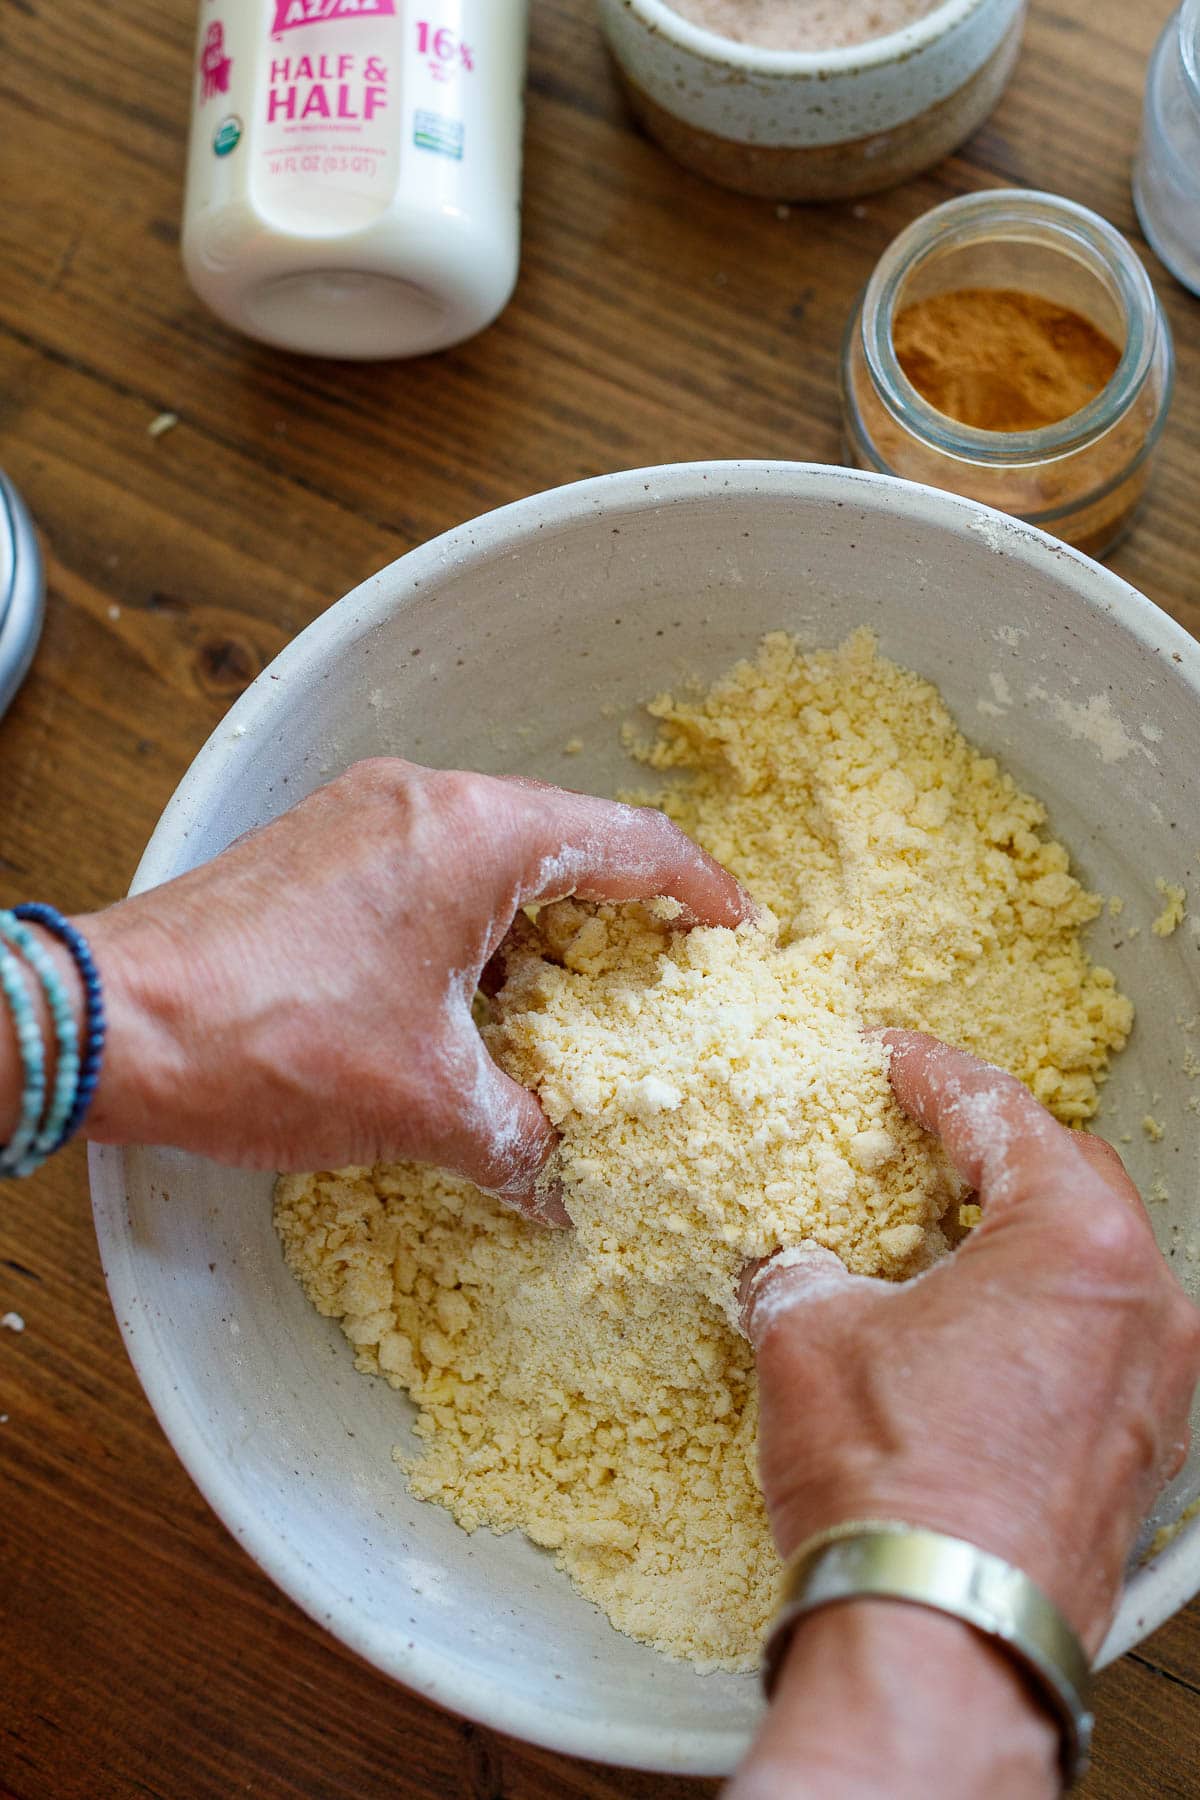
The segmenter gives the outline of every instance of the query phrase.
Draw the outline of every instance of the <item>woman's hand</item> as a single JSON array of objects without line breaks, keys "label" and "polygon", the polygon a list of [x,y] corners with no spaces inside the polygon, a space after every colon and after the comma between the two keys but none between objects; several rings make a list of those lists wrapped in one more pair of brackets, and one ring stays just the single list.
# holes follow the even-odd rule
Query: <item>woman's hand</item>
[{"label": "woman's hand", "polygon": [[77,923],[89,938],[105,984],[111,1028],[103,1078],[87,1130],[102,1141],[167,1143],[241,1165],[300,1170],[402,1156],[436,1163],[545,1218],[533,1183],[554,1142],[538,1101],[491,1063],[471,1018],[471,1006],[481,972],[523,904],[567,895],[613,900],[669,895],[683,904],[683,922],[735,925],[751,908],[736,882],[661,814],[518,780],[424,769],[397,759],[359,763],[283,817],[188,875]]},{"label": "woman's hand", "polygon": [[[983,1220],[953,1256],[915,1280],[895,1286],[851,1275],[825,1250],[764,1266],[746,1283],[745,1319],[757,1352],[761,1397],[760,1471],[775,1536],[784,1556],[812,1533],[853,1518],[897,1519],[966,1538],[1022,1568],[1053,1598],[1093,1656],[1107,1631],[1136,1529],[1162,1485],[1179,1470],[1187,1451],[1189,1406],[1200,1369],[1200,1317],[1165,1266],[1136,1191],[1108,1145],[1059,1126],[1015,1079],[918,1034],[891,1032],[891,1082],[904,1109],[942,1139],[956,1168],[979,1193]],[[965,1679],[984,1690],[984,1717],[1007,1704],[1028,1707],[1019,1682],[984,1641],[964,1626],[902,1606],[857,1601],[801,1624],[788,1662],[793,1724],[819,1697],[810,1662],[816,1647],[845,1660],[863,1648],[881,1683],[909,1693],[909,1722],[924,1720],[928,1759],[908,1784],[830,1778],[820,1793],[1038,1793],[1028,1774],[1047,1744],[1009,1785],[976,1786],[946,1762],[970,1735],[970,1699],[953,1691]],[[738,1797],[771,1793],[755,1762],[778,1745],[789,1721],[773,1714]],[[959,1708],[939,1732],[928,1718],[941,1643],[947,1680],[936,1706]],[[857,1754],[882,1753],[887,1727],[878,1715]],[[999,1759],[999,1728],[987,1730],[987,1755]],[[891,1674],[878,1664],[884,1638]]]}]

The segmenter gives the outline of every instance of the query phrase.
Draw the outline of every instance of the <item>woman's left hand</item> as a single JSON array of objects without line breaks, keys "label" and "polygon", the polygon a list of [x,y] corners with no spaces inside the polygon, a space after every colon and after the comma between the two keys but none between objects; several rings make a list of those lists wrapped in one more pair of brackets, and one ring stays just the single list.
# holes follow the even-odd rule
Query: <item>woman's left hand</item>
[{"label": "woman's left hand", "polygon": [[[760,1474],[776,1540],[785,1557],[811,1535],[850,1520],[894,1520],[965,1538],[1022,1569],[1055,1601],[1092,1658],[1107,1631],[1136,1529],[1162,1485],[1179,1471],[1188,1443],[1188,1411],[1200,1367],[1200,1317],[1162,1258],[1137,1191],[1107,1144],[1059,1125],[1013,1077],[918,1033],[888,1031],[891,1082],[902,1108],[942,1140],[952,1163],[979,1196],[983,1220],[954,1254],[914,1280],[895,1284],[850,1274],[831,1252],[815,1247],[765,1263],[746,1283],[745,1323],[756,1348],[760,1395]],[[886,1794],[893,1800],[952,1793],[959,1800],[1032,1800],[1060,1792],[1057,1731],[1046,1708],[1004,1652],[962,1620],[893,1601],[861,1598],[814,1612],[796,1630],[769,1717],[727,1800],[785,1800],[800,1790],[839,1800]]]}]

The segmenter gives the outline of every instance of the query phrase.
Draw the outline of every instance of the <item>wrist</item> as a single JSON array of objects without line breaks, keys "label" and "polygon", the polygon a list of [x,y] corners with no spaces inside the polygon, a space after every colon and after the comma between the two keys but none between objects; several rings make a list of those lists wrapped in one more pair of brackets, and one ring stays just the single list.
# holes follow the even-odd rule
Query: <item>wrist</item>
[{"label": "wrist", "polygon": [[861,1800],[884,1791],[895,1800],[944,1792],[968,1800],[1030,1800],[1059,1794],[1059,1729],[1014,1662],[966,1623],[911,1605],[874,1599],[851,1601],[823,1608],[798,1624],[764,1726],[728,1800],[788,1800],[800,1779],[824,1800]]},{"label": "wrist", "polygon": [[[133,960],[122,951],[121,934],[110,927],[111,914],[97,914],[70,920],[86,939],[101,977],[108,1031],[98,1087],[83,1128],[85,1134],[115,1143],[146,1139],[157,1113],[148,1078],[149,1070],[171,1068],[178,1058],[171,1051],[170,1034],[153,997],[162,987],[151,961],[142,955]],[[0,1003],[0,1143],[7,1142],[15,1128],[20,1108],[23,1074],[15,1033],[5,1008]],[[59,939],[39,924],[28,926],[55,966],[69,996],[81,1036],[85,1025],[85,995],[75,960]],[[53,1083],[55,1064],[55,1035],[52,1017],[40,981],[30,981],[29,990],[46,1057],[48,1085]]]},{"label": "wrist", "polygon": [[[25,1076],[14,1023],[8,1007],[0,997],[0,1145],[8,1143],[16,1129],[20,1113]],[[85,1008],[83,986],[73,959],[68,950],[38,924],[29,923],[25,926],[55,968],[71,1005],[77,1026],[82,1036]],[[18,953],[17,960],[24,969],[23,977],[44,1053],[47,1094],[53,1090],[57,1065],[57,1040],[53,1016],[41,981]]]},{"label": "wrist", "polygon": [[982,1479],[976,1466],[970,1482],[938,1469],[935,1460],[925,1455],[912,1470],[890,1468],[884,1480],[873,1469],[869,1482],[840,1482],[835,1490],[802,1497],[805,1504],[772,1510],[772,1529],[781,1555],[785,1560],[813,1533],[845,1519],[893,1520],[962,1538],[1018,1568],[1048,1595],[1077,1634],[1089,1659],[1094,1659],[1110,1623],[1124,1568],[1125,1539],[1118,1535],[1106,1556],[1097,1548],[1095,1534],[1078,1529],[1081,1508],[1049,1510],[1045,1484],[1038,1479],[1038,1469],[996,1471],[996,1479]]},{"label": "wrist", "polygon": [[140,929],[135,945],[127,940],[119,907],[71,921],[87,940],[101,979],[108,1026],[104,1058],[95,1097],[84,1126],[85,1136],[106,1143],[161,1142],[172,1129],[172,1099],[188,1092],[188,1060],[181,1028],[182,1010],[172,999],[171,957],[162,955],[151,931]]}]

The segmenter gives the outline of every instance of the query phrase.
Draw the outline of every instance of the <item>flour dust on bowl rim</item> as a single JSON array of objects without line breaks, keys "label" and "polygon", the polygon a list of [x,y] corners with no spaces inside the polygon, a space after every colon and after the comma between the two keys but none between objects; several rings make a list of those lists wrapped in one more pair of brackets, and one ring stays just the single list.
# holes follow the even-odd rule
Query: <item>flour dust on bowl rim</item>
[{"label": "flour dust on bowl rim", "polygon": [[[1200,950],[1189,920],[1167,940],[1145,928],[1161,907],[1154,878],[1199,884],[1200,818],[1190,794],[1200,755],[1200,646],[1118,576],[1038,532],[969,501],[874,474],[802,464],[707,463],[622,472],[537,495],[470,522],[399,559],[317,619],[248,690],[197,757],[148,845],[134,887],[148,888],[202,861],[366,754],[395,753],[432,764],[512,770],[609,793],[631,777],[616,723],[663,686],[716,677],[774,628],[827,647],[866,623],[886,654],[937,683],[965,733],[1043,799],[1085,882],[1127,901],[1121,922],[1106,914],[1091,930],[1091,950],[1134,999],[1142,1022],[1115,1068],[1098,1125],[1121,1145],[1150,1206],[1161,1245],[1191,1290],[1200,1271],[1200,1144],[1186,1128],[1188,1030],[1200,1020]],[[409,1403],[381,1382],[358,1375],[337,1325],[317,1316],[284,1266],[271,1221],[271,1178],[161,1149],[92,1149],[95,1217],[109,1289],[134,1365],[169,1438],[204,1495],[251,1555],[300,1606],[373,1665],[438,1703],[509,1733],[567,1753],[664,1772],[720,1775],[736,1764],[761,1710],[754,1677],[701,1673],[620,1636],[521,1535],[464,1534],[443,1509],[410,1498],[391,1450],[415,1448]],[[1155,1562],[1134,1572],[1103,1656],[1117,1656],[1200,1588],[1200,1524],[1192,1523]],[[1150,1524],[1171,1519],[1200,1489],[1197,1449]],[[1151,1098],[1166,1135],[1151,1143],[1139,1128]]]}]

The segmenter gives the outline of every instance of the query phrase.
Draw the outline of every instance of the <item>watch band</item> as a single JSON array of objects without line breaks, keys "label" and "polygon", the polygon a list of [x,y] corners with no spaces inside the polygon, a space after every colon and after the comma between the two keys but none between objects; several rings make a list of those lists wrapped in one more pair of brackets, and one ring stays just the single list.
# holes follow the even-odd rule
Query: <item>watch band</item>
[{"label": "watch band", "polygon": [[1061,1727],[1063,1786],[1071,1788],[1086,1770],[1093,1724],[1088,1705],[1091,1672],[1081,1642],[1056,1605],[1031,1578],[1001,1558],[957,1537],[894,1521],[850,1521],[812,1536],[789,1558],[783,1574],[781,1603],[764,1647],[763,1686],[770,1697],[797,1622],[819,1607],[861,1597],[878,1597],[920,1605],[963,1620],[1007,1650],[1033,1682]]}]

